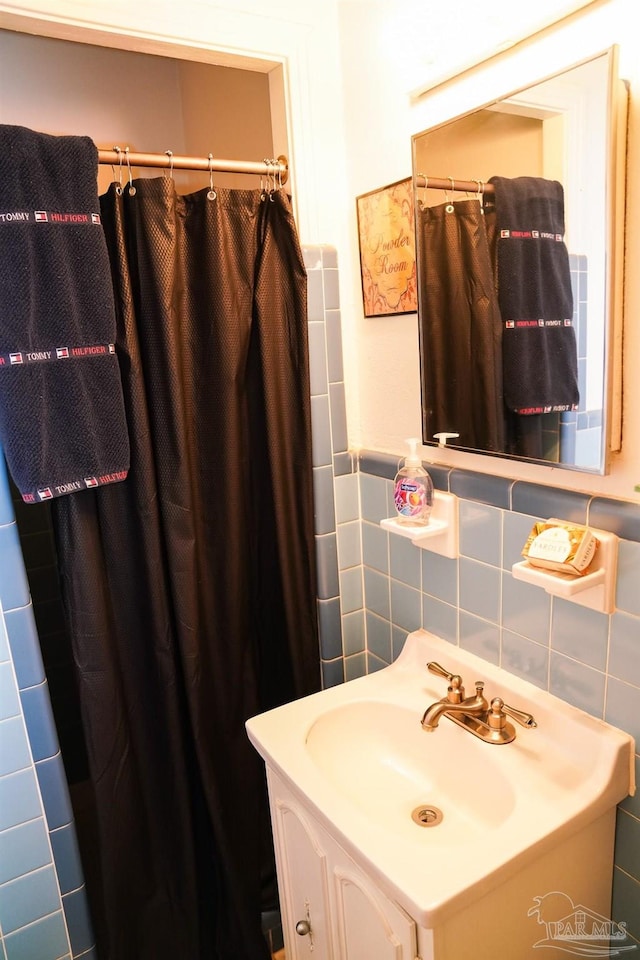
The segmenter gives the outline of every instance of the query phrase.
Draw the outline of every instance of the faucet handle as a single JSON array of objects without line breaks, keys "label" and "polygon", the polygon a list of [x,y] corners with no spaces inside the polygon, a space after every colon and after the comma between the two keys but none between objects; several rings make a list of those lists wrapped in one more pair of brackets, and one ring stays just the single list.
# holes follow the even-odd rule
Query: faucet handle
[{"label": "faucet handle", "polygon": [[500,697],[496,697],[491,702],[491,713],[496,719],[505,714],[512,718],[525,727],[533,728],[537,727],[537,723],[531,714],[519,710],[505,703]]},{"label": "faucet handle", "polygon": [[446,669],[436,662],[427,662],[427,669],[432,673],[448,681],[449,685],[446,699],[450,702],[456,704],[461,702],[465,697],[465,691],[462,679],[460,675],[449,673]]},{"label": "faucet handle", "polygon": [[450,683],[452,682],[454,676],[457,676],[448,671],[437,662],[429,662],[426,664],[428,671],[446,680]]}]

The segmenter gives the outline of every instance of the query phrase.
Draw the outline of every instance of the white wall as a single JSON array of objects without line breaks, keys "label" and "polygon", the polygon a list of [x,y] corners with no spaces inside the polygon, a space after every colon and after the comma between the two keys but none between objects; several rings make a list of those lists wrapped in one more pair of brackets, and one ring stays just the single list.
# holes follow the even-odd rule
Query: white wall
[{"label": "white wall", "polygon": [[[486,0],[481,11],[468,0],[453,0],[436,16],[422,0],[223,0],[184,0],[179,5],[166,0],[92,0],[33,0],[28,8],[18,0],[0,3],[0,26],[205,61],[268,69],[282,64],[288,93],[290,154],[298,224],[303,243],[330,242],[338,247],[341,269],[341,302],[344,333],[350,443],[401,454],[405,437],[420,434],[419,362],[416,318],[412,315],[363,321],[355,221],[355,195],[408,176],[411,169],[410,135],[617,43],[621,46],[621,71],[637,90],[640,68],[640,41],[634,28],[635,0],[596,0],[584,14],[554,30],[540,41],[515,50],[412,103],[409,92],[431,75],[488,52],[493,45],[513,41],[544,21],[583,4],[586,0],[540,0],[525,7],[501,0]],[[610,477],[602,478],[449,451],[445,461],[458,466],[633,499],[633,485],[640,482],[640,378],[633,372],[640,367],[640,277],[630,268],[626,290],[627,318],[625,341],[625,427],[622,453],[614,457]],[[638,180],[632,174],[628,188],[627,259],[638,263]],[[638,168],[638,105],[631,100],[629,170]],[[443,461],[439,451],[428,449],[427,458]]]}]

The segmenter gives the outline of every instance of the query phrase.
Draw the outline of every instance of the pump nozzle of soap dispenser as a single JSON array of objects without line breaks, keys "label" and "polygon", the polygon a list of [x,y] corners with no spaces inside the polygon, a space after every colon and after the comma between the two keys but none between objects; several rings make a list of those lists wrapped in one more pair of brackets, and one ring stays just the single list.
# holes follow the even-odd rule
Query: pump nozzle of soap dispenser
[{"label": "pump nozzle of soap dispenser", "polygon": [[448,439],[455,439],[459,437],[459,433],[449,432],[442,432],[434,434],[434,438],[438,441],[438,447],[445,447]]},{"label": "pump nozzle of soap dispenser", "polygon": [[404,462],[404,466],[418,467],[422,467],[422,461],[417,452],[417,448],[420,441],[419,438],[410,438],[406,441],[409,447],[409,453]]}]

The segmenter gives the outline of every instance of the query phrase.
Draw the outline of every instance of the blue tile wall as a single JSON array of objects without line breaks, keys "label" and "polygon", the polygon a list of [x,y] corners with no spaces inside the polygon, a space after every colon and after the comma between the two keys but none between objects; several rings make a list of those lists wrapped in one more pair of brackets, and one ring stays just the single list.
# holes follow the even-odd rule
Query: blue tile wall
[{"label": "blue tile wall", "polygon": [[0,957],[4,960],[62,960],[81,957],[89,959],[94,945],[67,785],[54,722],[4,460],[0,455]]},{"label": "blue tile wall", "polygon": [[354,460],[348,449],[337,255],[335,248],[324,245],[302,246],[307,276],[309,350],[312,423],[312,448],[314,483],[316,556],[318,576],[318,618],[323,686],[327,687],[365,673],[367,664],[364,652],[364,594],[361,551],[360,493]]},{"label": "blue tile wall", "polygon": [[[588,712],[629,732],[636,738],[636,768],[640,774],[640,505],[462,470],[434,470],[434,483],[460,496],[460,557],[454,561],[414,547],[401,540],[378,525],[383,516],[392,516],[392,480],[398,460],[376,451],[362,451],[359,456],[365,615],[365,661],[369,672],[393,661],[409,631],[420,626],[528,680]],[[616,611],[609,616],[552,596],[537,586],[514,580],[510,571],[535,520],[551,517],[571,520],[614,532],[620,537]],[[640,942],[640,795],[621,803],[618,814],[613,906],[613,919],[627,922],[628,933]]]}]

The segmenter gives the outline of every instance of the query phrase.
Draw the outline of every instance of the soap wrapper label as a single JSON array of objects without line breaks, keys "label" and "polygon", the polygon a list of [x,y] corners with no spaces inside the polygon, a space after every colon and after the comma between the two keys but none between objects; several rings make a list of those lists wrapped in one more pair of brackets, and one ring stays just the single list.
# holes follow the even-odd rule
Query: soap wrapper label
[{"label": "soap wrapper label", "polygon": [[533,528],[522,551],[522,556],[533,566],[562,573],[581,576],[589,572],[589,568],[596,554],[599,543],[596,537],[587,527],[550,521],[536,523]]}]

